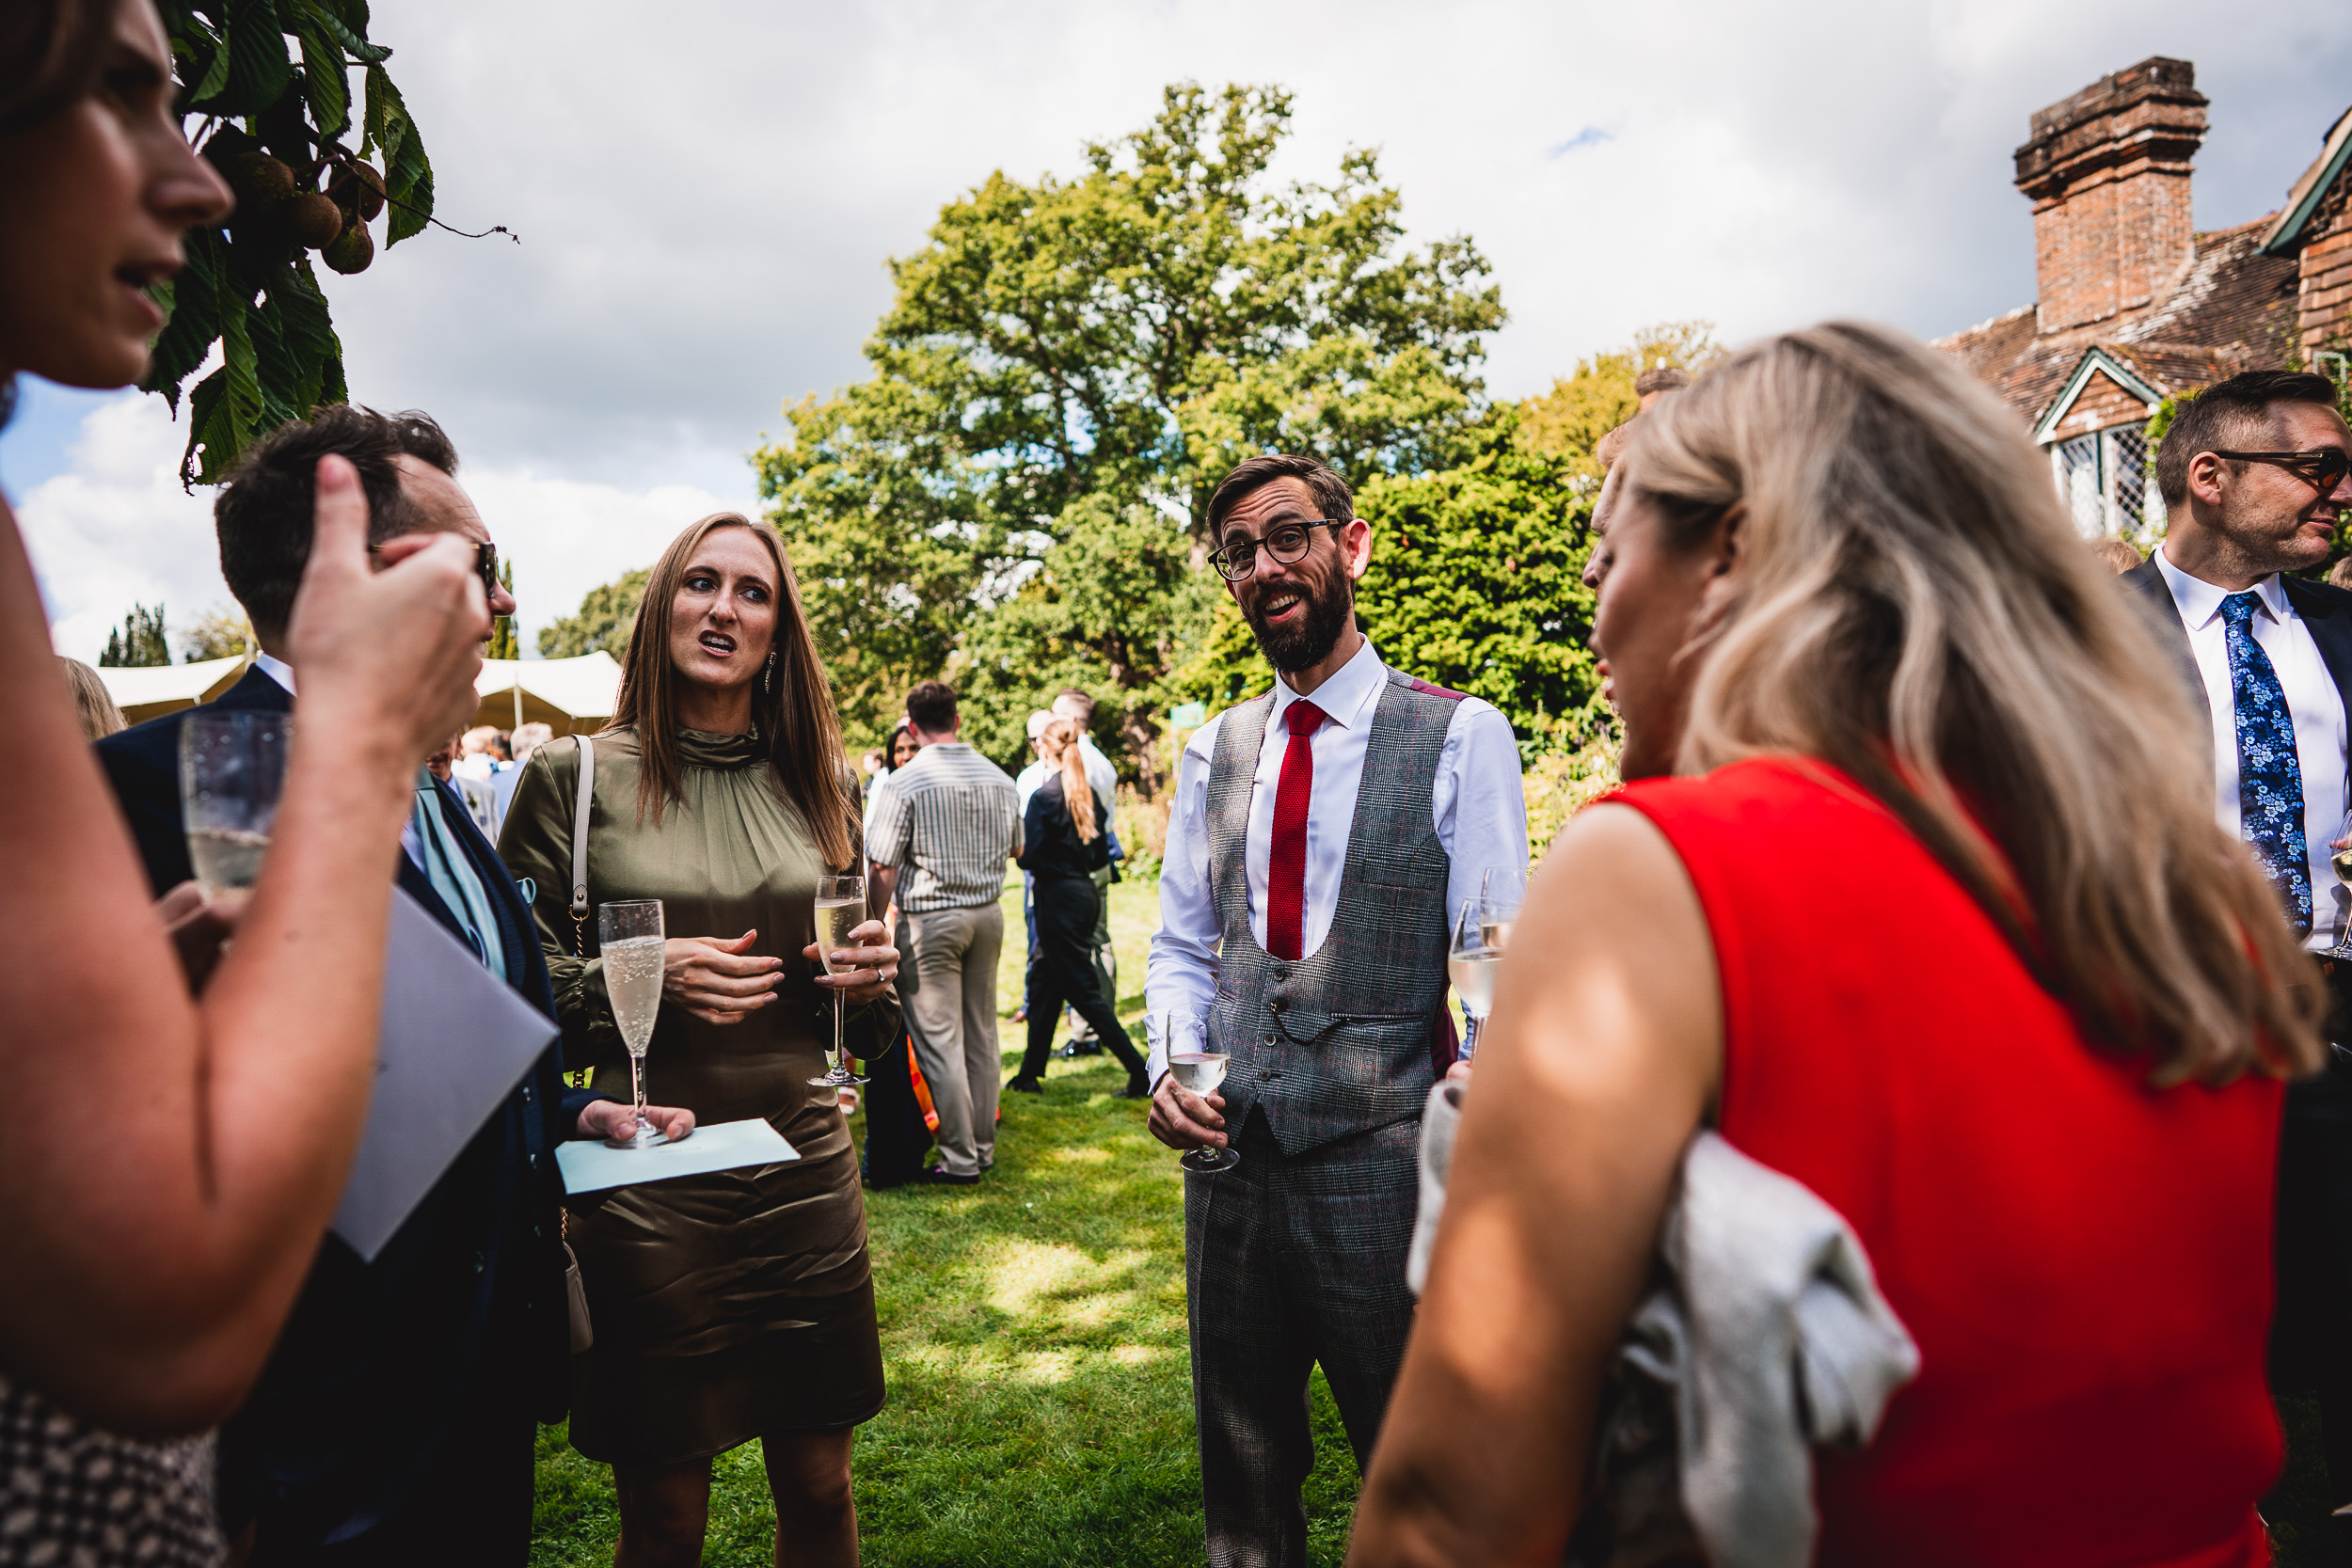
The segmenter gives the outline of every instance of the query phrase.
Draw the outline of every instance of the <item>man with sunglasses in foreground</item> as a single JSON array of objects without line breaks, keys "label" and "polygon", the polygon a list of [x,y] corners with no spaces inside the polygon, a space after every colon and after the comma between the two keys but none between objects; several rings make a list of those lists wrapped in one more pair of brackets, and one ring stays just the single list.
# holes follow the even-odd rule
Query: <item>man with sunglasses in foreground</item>
[{"label": "man with sunglasses in foreground", "polygon": [[[2352,594],[2300,575],[2324,565],[2352,491],[2352,436],[2336,407],[2337,388],[2318,374],[2261,371],[2235,375],[2205,390],[2183,408],[2162,440],[2155,469],[2167,514],[2167,539],[2145,563],[2123,576],[2144,597],[2153,627],[2178,657],[2193,705],[2212,724],[2217,815],[2246,841],[2273,881],[2289,919],[2316,956],[2344,940],[2352,895],[2330,868],[2330,847],[2346,836],[2348,711],[2352,711]],[[2273,1392],[2319,1396],[2332,1508],[2352,1503],[2352,1055],[2338,1042],[2330,1070],[2290,1087],[2282,1135],[2276,1242],[2277,1296],[2269,1355]],[[2334,1041],[2346,1041],[2352,968],[2323,955],[2318,960],[2337,1001],[2327,1028]],[[2352,1552],[2352,1530],[2337,1520],[2330,1561]]]},{"label": "man with sunglasses in foreground", "polygon": [[[330,1232],[258,1384],[220,1433],[218,1491],[223,1523],[247,1568],[287,1564],[525,1564],[530,1554],[536,1420],[559,1417],[567,1394],[569,1346],[553,1144],[576,1136],[605,1136],[629,1118],[627,1105],[563,1084],[560,1046],[548,1049],[371,1262]],[[496,552],[480,515],[454,476],[458,461],[447,436],[427,417],[334,404],[262,437],[243,457],[215,504],[222,574],[253,626],[261,657],[216,708],[291,712],[300,673],[283,659],[286,622],[311,547],[313,474],[329,452],[353,462],[368,502],[371,553],[397,559],[405,536],[453,531],[473,541],[492,614],[513,614],[516,603],[496,579]],[[397,883],[492,973],[545,1016],[554,1012],[538,931],[513,879],[457,797],[420,762],[417,796],[395,870]],[[158,894],[190,878],[177,758],[183,712],[110,736],[97,748]],[[647,1115],[673,1137],[691,1130],[691,1113],[655,1108]],[[382,886],[350,889],[350,897],[388,896]]]},{"label": "man with sunglasses in foreground", "polygon": [[[1194,734],[1181,757],[1146,989],[1152,1036],[1151,1131],[1172,1148],[1231,1147],[1241,1158],[1231,1169],[1185,1177],[1188,1314],[1210,1568],[1304,1568],[1307,1538],[1300,1486],[1314,1462],[1307,1399],[1311,1369],[1322,1366],[1359,1466],[1369,1460],[1413,1319],[1405,1263],[1416,1211],[1420,1119],[1429,1089],[1454,1057],[1446,997],[1449,923],[1492,867],[1524,873],[1527,842],[1519,761],[1508,721],[1491,705],[1387,668],[1356,626],[1354,585],[1371,562],[1372,535],[1340,476],[1311,457],[1276,454],[1242,463],[1208,502],[1211,557],[1278,676],[1270,691],[1226,710]],[[1168,1075],[1168,1015],[1207,1009],[1209,1050],[1231,1056],[1221,1092],[1196,1097]]]}]

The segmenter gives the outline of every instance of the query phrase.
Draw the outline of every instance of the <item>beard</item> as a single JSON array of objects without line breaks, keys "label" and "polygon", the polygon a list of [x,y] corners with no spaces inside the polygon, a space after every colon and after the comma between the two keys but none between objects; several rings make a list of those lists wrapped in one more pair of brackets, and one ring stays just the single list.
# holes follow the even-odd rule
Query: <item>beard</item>
[{"label": "beard", "polygon": [[1303,612],[1288,625],[1269,626],[1259,609],[1265,594],[1253,594],[1243,612],[1257,644],[1278,673],[1287,674],[1317,665],[1332,652],[1353,615],[1353,582],[1343,574],[1334,573],[1329,579],[1311,584],[1293,579],[1283,587],[1302,594]]}]

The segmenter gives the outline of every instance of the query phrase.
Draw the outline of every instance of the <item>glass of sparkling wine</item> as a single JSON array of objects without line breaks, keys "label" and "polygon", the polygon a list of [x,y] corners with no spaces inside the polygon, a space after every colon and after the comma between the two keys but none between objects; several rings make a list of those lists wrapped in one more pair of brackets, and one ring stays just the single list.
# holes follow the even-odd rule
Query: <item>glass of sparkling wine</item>
[{"label": "glass of sparkling wine", "polygon": [[[2352,888],[2352,813],[2347,813],[2335,838],[2330,843],[2330,863],[2341,882]],[[2347,923],[2345,932],[2333,948],[2323,955],[2335,959],[2352,959],[2352,923]]]},{"label": "glass of sparkling wine", "polygon": [[660,1008],[663,970],[664,922],[662,902],[650,899],[606,902],[598,910],[599,941],[606,984],[615,1021],[630,1056],[634,1111],[633,1132],[606,1139],[609,1148],[645,1149],[667,1142],[667,1136],[655,1129],[644,1115],[644,1062]]},{"label": "glass of sparkling wine", "polygon": [[[850,933],[866,918],[866,879],[863,875],[819,876],[814,901],[816,942],[826,974],[849,974],[852,966],[835,963],[834,949],[857,947]],[[842,1032],[843,1003],[839,990],[834,990],[834,1032],[826,1072],[809,1081],[812,1086],[834,1091],[870,1082],[868,1078],[850,1072],[843,1057]]]},{"label": "glass of sparkling wine", "polygon": [[[1230,1055],[1211,1048],[1206,1009],[1192,1007],[1168,1010],[1161,1019],[1162,1039],[1169,1070],[1179,1086],[1203,1099],[1216,1091],[1225,1078]],[[1206,1175],[1232,1169],[1242,1159],[1229,1144],[1227,1148],[1199,1147],[1180,1156],[1180,1164],[1188,1171]]]},{"label": "glass of sparkling wine", "polygon": [[188,847],[195,876],[209,895],[254,886],[275,827],[292,730],[291,716],[278,713],[204,709],[188,716],[180,732],[181,782]]},{"label": "glass of sparkling wine", "polygon": [[1447,965],[1453,985],[1470,1013],[1470,1031],[1460,1049],[1459,1059],[1469,1062],[1474,1055],[1479,1029],[1491,1011],[1497,973],[1504,956],[1518,911],[1516,904],[1506,906],[1481,899],[1467,900],[1454,928]]}]

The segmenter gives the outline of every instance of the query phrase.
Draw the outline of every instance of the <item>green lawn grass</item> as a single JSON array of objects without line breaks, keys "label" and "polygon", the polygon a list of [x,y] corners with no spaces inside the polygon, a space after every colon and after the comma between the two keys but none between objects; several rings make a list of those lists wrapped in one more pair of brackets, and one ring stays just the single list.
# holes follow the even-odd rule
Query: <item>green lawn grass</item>
[{"label": "green lawn grass", "polygon": [[[1051,1064],[1043,1097],[1007,1096],[994,1168],[978,1189],[904,1189],[866,1194],[890,1404],[858,1433],[854,1461],[865,1562],[882,1568],[1095,1568],[1198,1563],[1202,1523],[1185,1338],[1181,1176],[1174,1153],[1149,1138],[1139,1103],[1112,1099],[1125,1076],[1108,1055]],[[609,1562],[618,1524],[608,1470],[572,1451],[559,1428],[541,1431],[533,1568]],[[772,1516],[755,1442],[719,1460],[705,1563],[751,1566],[770,1561]],[[1359,1481],[1334,1407],[1318,1373],[1311,1395],[1320,1462],[1307,1491],[1313,1562],[1340,1563]],[[1120,957],[1120,1012],[1139,1043],[1146,942],[1158,918],[1154,889],[1128,882],[1113,890],[1113,934]],[[1017,880],[1006,899],[1006,952],[999,982],[1006,1077],[1012,1074],[1025,1036],[1009,1017],[1021,999],[1022,938]]]}]

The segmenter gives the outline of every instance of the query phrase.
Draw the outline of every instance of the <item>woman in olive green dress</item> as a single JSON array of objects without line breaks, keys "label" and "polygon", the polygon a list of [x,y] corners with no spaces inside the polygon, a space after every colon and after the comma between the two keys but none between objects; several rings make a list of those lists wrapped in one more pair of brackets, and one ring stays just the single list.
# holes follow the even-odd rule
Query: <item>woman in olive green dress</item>
[{"label": "woman in olive green dress", "polygon": [[581,1453],[612,1464],[623,1523],[616,1562],[627,1568],[700,1561],[713,1455],[758,1436],[776,1501],[779,1561],[854,1564],[857,1543],[850,1468],[851,1432],[884,1402],[878,1331],[855,1149],[833,1096],[808,1085],[823,1069],[838,994],[852,1052],[898,1037],[897,950],[875,920],[834,955],[857,967],[828,977],[817,961],[812,900],[818,875],[859,868],[857,791],[842,757],[837,720],[792,575],[771,531],[723,513],[690,527],[655,566],[638,613],[612,725],[596,737],[587,860],[591,911],[582,931],[568,912],[580,748],[568,738],[540,748],[518,781],[500,847],[513,872],[536,883],[534,909],[571,1059],[594,1062],[599,1085],[628,1086],[628,1069],[596,955],[596,906],[613,899],[660,897],[666,909],[664,1000],[644,1064],[649,1099],[692,1109],[702,1124],[765,1117],[803,1157],[793,1162],[614,1189],[572,1201],[566,1224],[587,1291],[596,1342],[577,1362],[570,1437]]}]

